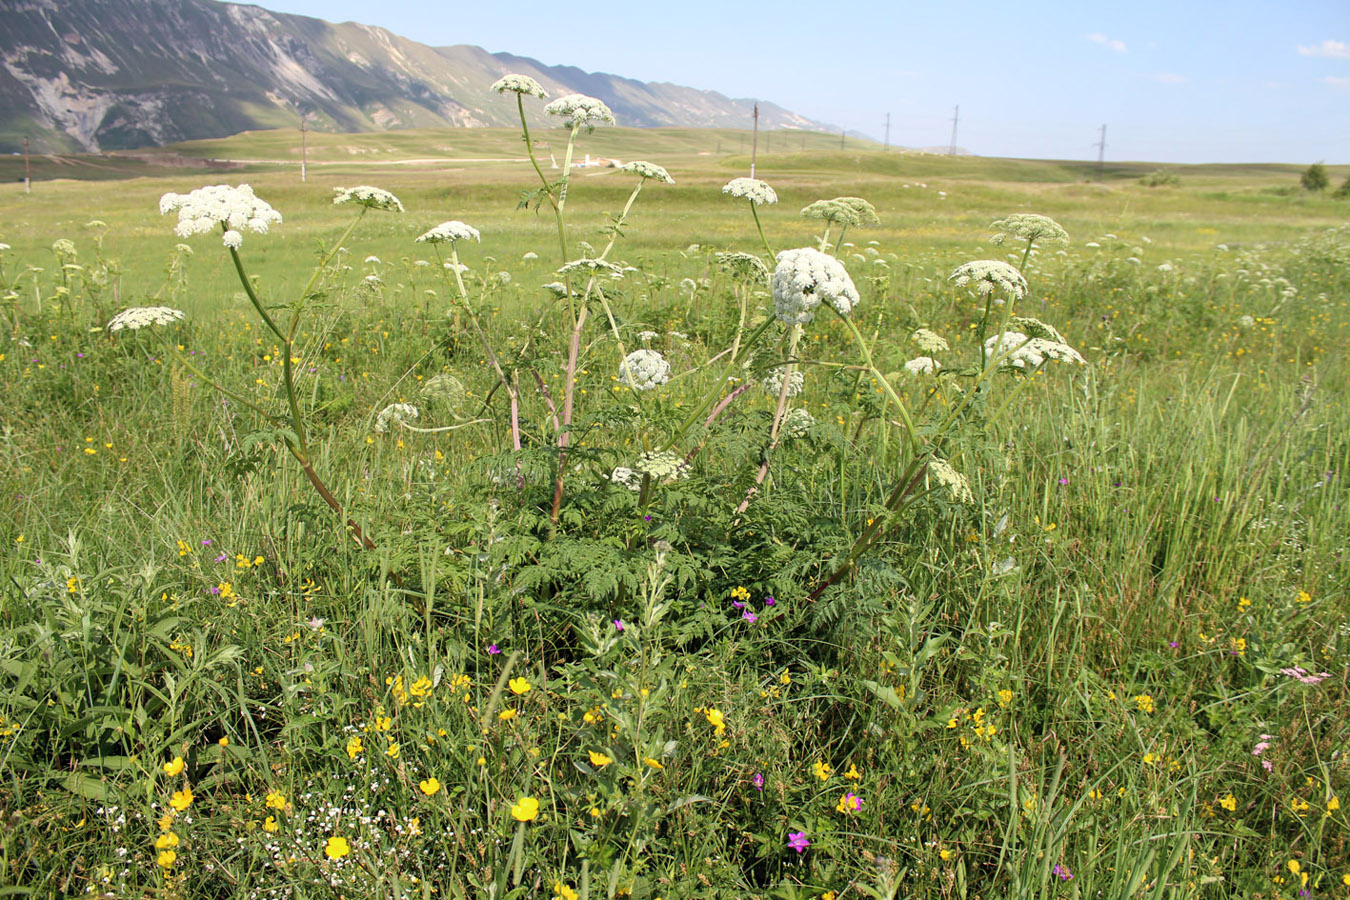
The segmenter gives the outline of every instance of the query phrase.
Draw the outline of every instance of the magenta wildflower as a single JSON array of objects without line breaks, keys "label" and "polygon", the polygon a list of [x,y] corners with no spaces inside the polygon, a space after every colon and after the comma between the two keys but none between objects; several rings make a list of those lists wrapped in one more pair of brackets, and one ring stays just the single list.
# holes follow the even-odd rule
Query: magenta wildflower
[{"label": "magenta wildflower", "polygon": [[486,652],[490,655],[497,655],[501,653],[500,647],[494,643],[486,647]]},{"label": "magenta wildflower", "polygon": [[624,631],[625,626],[623,622],[619,619],[613,619],[612,623],[616,630],[620,632]]},{"label": "magenta wildflower", "polygon": [[752,778],[752,782],[755,788],[759,791],[763,791],[765,780],[763,774],[756,772]]},{"label": "magenta wildflower", "polygon": [[789,834],[787,845],[790,849],[794,850],[799,854],[805,851],[809,846],[811,842],[806,836],[805,832],[797,832]]},{"label": "magenta wildflower", "polygon": [[747,609],[743,614],[742,618],[749,623],[755,623],[758,619],[757,615]]},{"label": "magenta wildflower", "polygon": [[777,603],[774,597],[770,595],[764,599],[764,605],[768,607],[772,607]]},{"label": "magenta wildflower", "polygon": [[1068,867],[1062,864],[1057,864],[1052,868],[1052,873],[1063,881],[1071,880],[1074,877]]}]

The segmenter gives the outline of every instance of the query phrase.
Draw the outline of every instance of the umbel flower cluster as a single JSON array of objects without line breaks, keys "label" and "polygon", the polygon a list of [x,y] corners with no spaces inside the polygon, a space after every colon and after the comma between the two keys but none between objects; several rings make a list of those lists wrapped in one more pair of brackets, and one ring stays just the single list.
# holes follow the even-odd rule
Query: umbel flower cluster
[{"label": "umbel flower cluster", "polygon": [[373,186],[364,185],[351,188],[334,188],[334,205],[353,204],[367,208],[398,212],[403,212],[404,208],[400,200],[390,192]]},{"label": "umbel flower cluster", "polygon": [[991,227],[999,232],[991,238],[991,243],[1000,244],[1009,236],[1023,239],[1037,243],[1069,243],[1069,236],[1063,227],[1052,218],[1036,214],[1015,214],[992,223]]},{"label": "umbel flower cluster", "polygon": [[1031,337],[1021,332],[1013,331],[991,337],[985,341],[984,349],[986,360],[1007,354],[1000,363],[1000,368],[1035,369],[1049,359],[1082,365],[1086,362],[1074,348],[1064,342],[1038,337]]},{"label": "umbel flower cluster", "polygon": [[1000,290],[1008,297],[1015,300],[1023,298],[1027,289],[1027,283],[1019,270],[1006,262],[995,260],[976,260],[960,266],[953,272],[951,279],[957,287],[969,287],[979,295],[988,295]]},{"label": "umbel flower cluster", "polygon": [[814,311],[822,301],[829,303],[842,317],[847,317],[859,300],[859,295],[844,265],[837,259],[813,248],[800,248],[779,252],[772,282],[773,296],[777,317],[787,325],[809,323],[814,317]]},{"label": "umbel flower cluster", "polygon": [[452,220],[440,224],[424,233],[415,239],[416,242],[425,243],[451,243],[461,240],[471,240],[481,242],[481,236],[478,230],[458,220]]},{"label": "umbel flower cluster", "polygon": [[746,198],[754,205],[767,205],[777,203],[778,199],[776,193],[770,185],[761,180],[745,177],[738,177],[727,183],[722,189],[723,193],[736,198]]},{"label": "umbel flower cluster", "polygon": [[421,415],[417,407],[406,403],[395,403],[387,406],[378,413],[374,428],[375,433],[386,433],[391,425],[398,426],[412,420],[416,420]]},{"label": "umbel flower cluster", "polygon": [[512,92],[522,95],[531,95],[545,100],[548,96],[546,90],[534,79],[528,76],[517,74],[507,74],[490,86],[492,90],[499,93]]},{"label": "umbel flower cluster", "polygon": [[671,184],[676,183],[664,167],[647,161],[632,161],[621,166],[620,171],[637,175],[645,180],[654,180],[662,183]]},{"label": "umbel flower cluster", "polygon": [[282,215],[267,203],[255,196],[251,187],[245,184],[234,187],[218,185],[196,189],[187,194],[165,193],[160,200],[160,213],[165,214],[177,210],[179,217],[174,233],[183,238],[211,231],[218,227],[224,227],[223,244],[232,249],[238,249],[242,242],[241,230],[247,228],[257,233],[267,233],[271,224],[282,222]]},{"label": "umbel flower cluster", "polygon": [[[776,367],[768,372],[761,382],[761,386],[770,395],[776,397],[782,392],[785,367]],[[790,398],[798,395],[804,386],[804,374],[799,371],[793,371],[788,378],[787,396]]]},{"label": "umbel flower cluster", "polygon": [[616,121],[612,112],[605,103],[596,98],[581,94],[569,94],[549,103],[544,109],[547,114],[562,117],[567,128],[579,125],[585,125],[592,128],[598,125],[615,125]]},{"label": "umbel flower cluster", "polygon": [[168,325],[185,318],[183,311],[163,306],[137,307],[129,308],[115,315],[109,322],[107,327],[110,332],[116,332],[122,330],[135,330],[152,325]]},{"label": "umbel flower cluster", "polygon": [[642,348],[629,353],[620,364],[619,375],[621,381],[636,390],[641,391],[651,390],[669,381],[671,370],[670,365],[659,352],[646,348]]}]

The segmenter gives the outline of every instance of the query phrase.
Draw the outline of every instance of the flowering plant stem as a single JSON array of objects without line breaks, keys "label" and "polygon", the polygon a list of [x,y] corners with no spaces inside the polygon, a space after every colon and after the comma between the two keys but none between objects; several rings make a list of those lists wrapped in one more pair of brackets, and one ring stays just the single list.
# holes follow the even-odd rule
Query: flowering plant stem
[{"label": "flowering plant stem", "polygon": [[[345,520],[357,543],[367,549],[375,549],[376,545],[353,519],[346,516],[342,505],[312,466],[304,419],[301,413],[296,390],[293,358],[295,339],[302,313],[316,283],[351,234],[366,211],[365,206],[323,257],[293,305],[288,327],[283,331],[265,308],[255,290],[236,248],[228,247],[236,272],[249,300],[266,325],[281,342],[284,387],[286,391],[291,434],[282,436],[283,444],[300,465],[307,479],[329,507]],[[255,404],[232,392],[226,391],[221,385],[189,366],[209,383],[228,396],[245,403],[275,425],[285,421],[263,411]]]}]

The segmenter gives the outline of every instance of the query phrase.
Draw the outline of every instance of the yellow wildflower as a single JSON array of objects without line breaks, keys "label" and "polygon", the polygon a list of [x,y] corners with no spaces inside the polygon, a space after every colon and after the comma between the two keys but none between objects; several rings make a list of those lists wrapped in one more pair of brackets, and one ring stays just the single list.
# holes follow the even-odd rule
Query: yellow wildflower
[{"label": "yellow wildflower", "polygon": [[442,786],[438,779],[433,776],[427,779],[419,782],[419,789],[427,796],[433,796],[440,790]]},{"label": "yellow wildflower", "polygon": [[345,749],[349,759],[354,760],[364,751],[364,746],[360,736],[354,735],[348,739]]},{"label": "yellow wildflower", "polygon": [[325,855],[329,858],[333,860],[341,859],[349,854],[351,849],[348,842],[344,837],[336,836],[332,836],[327,841],[324,850]]},{"label": "yellow wildflower", "polygon": [[511,809],[511,814],[517,821],[524,822],[530,822],[537,818],[539,811],[539,802],[536,798],[530,797],[522,797]]},{"label": "yellow wildflower", "polygon": [[156,861],[159,866],[165,869],[171,868],[176,863],[177,855],[175,851],[170,849],[160,852],[157,857]]},{"label": "yellow wildflower", "polygon": [[511,692],[516,695],[522,695],[528,692],[532,689],[531,683],[524,677],[511,678],[508,685]]},{"label": "yellow wildflower", "polygon": [[603,767],[613,762],[612,758],[602,753],[591,750],[588,753],[591,764],[597,767]]},{"label": "yellow wildflower", "polygon": [[163,765],[163,771],[170,776],[177,776],[184,770],[184,760],[180,757],[175,757],[172,761]]},{"label": "yellow wildflower", "polygon": [[812,764],[812,771],[815,776],[822,781],[827,781],[831,776],[833,770],[829,765],[822,761],[818,761]]},{"label": "yellow wildflower", "polygon": [[176,792],[171,796],[170,805],[179,812],[183,812],[190,807],[195,799],[190,787],[186,787],[181,790]]}]

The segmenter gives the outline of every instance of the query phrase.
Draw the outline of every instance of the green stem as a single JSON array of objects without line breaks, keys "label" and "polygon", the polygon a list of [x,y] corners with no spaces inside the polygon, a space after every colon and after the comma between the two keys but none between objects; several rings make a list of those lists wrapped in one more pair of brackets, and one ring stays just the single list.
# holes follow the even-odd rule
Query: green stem
[{"label": "green stem", "polygon": [[762,242],[771,260],[776,259],[776,255],[772,249],[765,234],[757,209],[757,203],[751,202],[752,213]]}]

